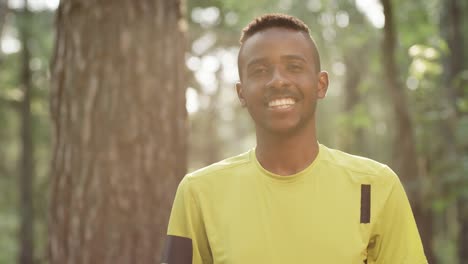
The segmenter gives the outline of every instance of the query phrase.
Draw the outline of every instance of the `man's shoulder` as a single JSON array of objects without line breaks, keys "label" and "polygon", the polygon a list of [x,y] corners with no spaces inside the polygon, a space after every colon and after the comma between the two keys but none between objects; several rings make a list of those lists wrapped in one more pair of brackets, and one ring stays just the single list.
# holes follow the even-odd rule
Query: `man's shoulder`
[{"label": "man's shoulder", "polygon": [[323,146],[325,150],[326,154],[322,158],[329,166],[336,167],[345,171],[354,179],[360,181],[367,181],[371,182],[378,181],[393,181],[396,176],[392,170],[385,164],[366,157],[350,154],[340,150],[330,148]]},{"label": "man's shoulder", "polygon": [[199,169],[187,174],[185,178],[190,181],[207,180],[214,178],[219,178],[230,175],[235,175],[237,170],[239,170],[250,163],[251,159],[251,151],[247,151],[247,152],[234,156],[224,159],[220,161]]}]

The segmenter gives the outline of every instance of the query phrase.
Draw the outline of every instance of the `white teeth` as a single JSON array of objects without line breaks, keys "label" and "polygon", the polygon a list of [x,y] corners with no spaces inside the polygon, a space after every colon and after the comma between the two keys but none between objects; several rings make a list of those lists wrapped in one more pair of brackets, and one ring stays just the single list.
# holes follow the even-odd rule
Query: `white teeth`
[{"label": "white teeth", "polygon": [[270,107],[284,107],[295,104],[295,101],[291,98],[280,98],[282,99],[277,99],[269,102],[268,105]]}]

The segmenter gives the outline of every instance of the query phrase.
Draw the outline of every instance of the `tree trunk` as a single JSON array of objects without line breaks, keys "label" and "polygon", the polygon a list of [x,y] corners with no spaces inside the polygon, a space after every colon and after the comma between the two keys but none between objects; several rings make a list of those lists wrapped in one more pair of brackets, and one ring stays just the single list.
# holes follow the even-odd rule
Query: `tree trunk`
[{"label": "tree trunk", "polygon": [[8,1],[6,0],[0,0],[0,37],[2,36],[3,28],[5,21],[8,9]]},{"label": "tree trunk", "polygon": [[464,199],[459,199],[457,205],[458,211],[458,221],[460,225],[459,232],[458,249],[458,253],[459,263],[468,263],[468,212],[468,208],[466,198]]},{"label": "tree trunk", "polygon": [[[344,102],[343,113],[351,118],[355,118],[356,109],[360,104],[364,103],[359,88],[363,75],[367,66],[367,52],[369,47],[365,45],[358,48],[353,48],[353,52],[344,55],[344,63],[346,66],[346,70],[344,92]],[[364,155],[366,151],[366,146],[364,136],[364,129],[361,127],[357,127],[347,120],[345,127],[341,136],[341,149],[355,154]]]},{"label": "tree trunk", "polygon": [[[465,46],[463,37],[462,22],[464,15],[464,10],[460,1],[456,0],[447,0],[441,11],[441,19],[440,28],[442,37],[446,40],[449,50],[449,52],[444,59],[444,67],[443,82],[446,88],[446,93],[449,100],[450,116],[446,120],[442,121],[441,128],[443,130],[445,142],[445,158],[451,158],[455,164],[460,164],[461,160],[460,154],[467,150],[460,149],[456,141],[456,126],[463,114],[458,107],[457,102],[460,98],[464,98],[464,94],[463,87],[460,82],[460,75],[465,67]],[[466,198],[460,197],[457,202],[458,214],[458,222],[460,226],[460,232],[458,232],[458,255],[460,263],[468,263],[468,207]]]},{"label": "tree trunk", "polygon": [[456,113],[459,114],[459,110],[457,106],[457,99],[462,97],[463,93],[462,87],[456,85],[456,80],[463,69],[464,55],[464,48],[462,28],[462,24],[463,10],[458,0],[447,0],[443,7],[441,18],[443,20],[441,24],[447,27],[442,31],[442,35],[446,40],[448,45],[449,51],[448,57],[445,65],[447,69],[446,74],[446,78],[450,99]]},{"label": "tree trunk", "polygon": [[[348,28],[344,28],[337,35],[337,43],[345,44],[342,49],[342,59],[346,69],[344,79],[343,99],[344,101],[342,113],[345,117],[345,121],[339,135],[339,145],[342,150],[355,154],[365,156],[369,156],[369,143],[365,135],[365,128],[361,122],[356,123],[356,118],[361,118],[362,111],[368,107],[366,102],[363,97],[363,93],[360,90],[364,78],[367,71],[372,48],[370,44],[374,42],[369,40],[374,38],[369,35],[365,38],[355,38],[356,32],[350,33]],[[362,12],[358,10],[354,1],[338,1],[338,10],[345,10],[349,16],[349,20],[353,21],[353,25],[359,28],[361,33],[372,27],[369,21]]]},{"label": "tree trunk", "polygon": [[49,259],[51,264],[74,263],[112,264],[127,263],[159,263],[162,241],[165,236],[167,223],[176,187],[186,171],[186,117],[185,102],[184,31],[186,26],[183,16],[184,7],[181,1],[148,0],[134,1],[130,0],[114,2],[100,1],[69,0],[61,2],[57,11],[55,53],[53,59],[51,109],[54,126],[54,149],[52,165],[52,192],[50,208],[49,239]]},{"label": "tree trunk", "polygon": [[416,145],[413,134],[413,128],[408,108],[406,94],[398,70],[396,59],[396,53],[397,37],[392,8],[391,0],[381,0],[383,8],[385,19],[383,45],[383,60],[386,83],[392,102],[394,115],[396,119],[396,132],[394,142],[393,158],[396,170],[404,183],[410,200],[412,205],[414,215],[419,228],[421,237],[429,263],[435,263],[431,247],[432,233],[432,215],[430,209],[423,206],[423,198],[418,185],[419,177],[417,164],[418,164],[416,149]]},{"label": "tree trunk", "polygon": [[21,57],[21,88],[23,93],[23,97],[19,107],[21,124],[21,147],[19,169],[19,193],[20,197],[19,202],[20,219],[19,238],[19,247],[18,264],[30,264],[34,263],[34,211],[33,198],[34,166],[34,152],[32,128],[31,98],[33,85],[32,82],[32,73],[30,68],[31,52],[29,47],[30,43],[30,36],[27,26],[30,21],[31,14],[28,9],[28,3],[25,1],[23,10],[20,15],[20,19],[23,23],[20,26],[20,38],[22,46]]}]

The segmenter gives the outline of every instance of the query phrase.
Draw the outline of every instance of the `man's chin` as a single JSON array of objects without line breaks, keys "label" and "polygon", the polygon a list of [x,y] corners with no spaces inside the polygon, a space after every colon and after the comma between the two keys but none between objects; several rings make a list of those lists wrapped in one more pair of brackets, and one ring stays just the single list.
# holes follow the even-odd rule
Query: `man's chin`
[{"label": "man's chin", "polygon": [[277,136],[280,137],[287,137],[291,136],[300,132],[303,127],[298,124],[281,124],[283,125],[270,126],[265,130],[271,135]]}]

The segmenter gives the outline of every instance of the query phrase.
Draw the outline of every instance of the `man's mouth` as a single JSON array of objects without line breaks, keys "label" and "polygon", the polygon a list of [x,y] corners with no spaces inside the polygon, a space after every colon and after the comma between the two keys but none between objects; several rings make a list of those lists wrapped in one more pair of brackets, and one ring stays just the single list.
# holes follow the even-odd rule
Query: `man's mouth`
[{"label": "man's mouth", "polygon": [[286,108],[291,106],[295,104],[297,102],[292,98],[277,98],[279,99],[275,99],[268,102],[268,107],[273,108]]}]

